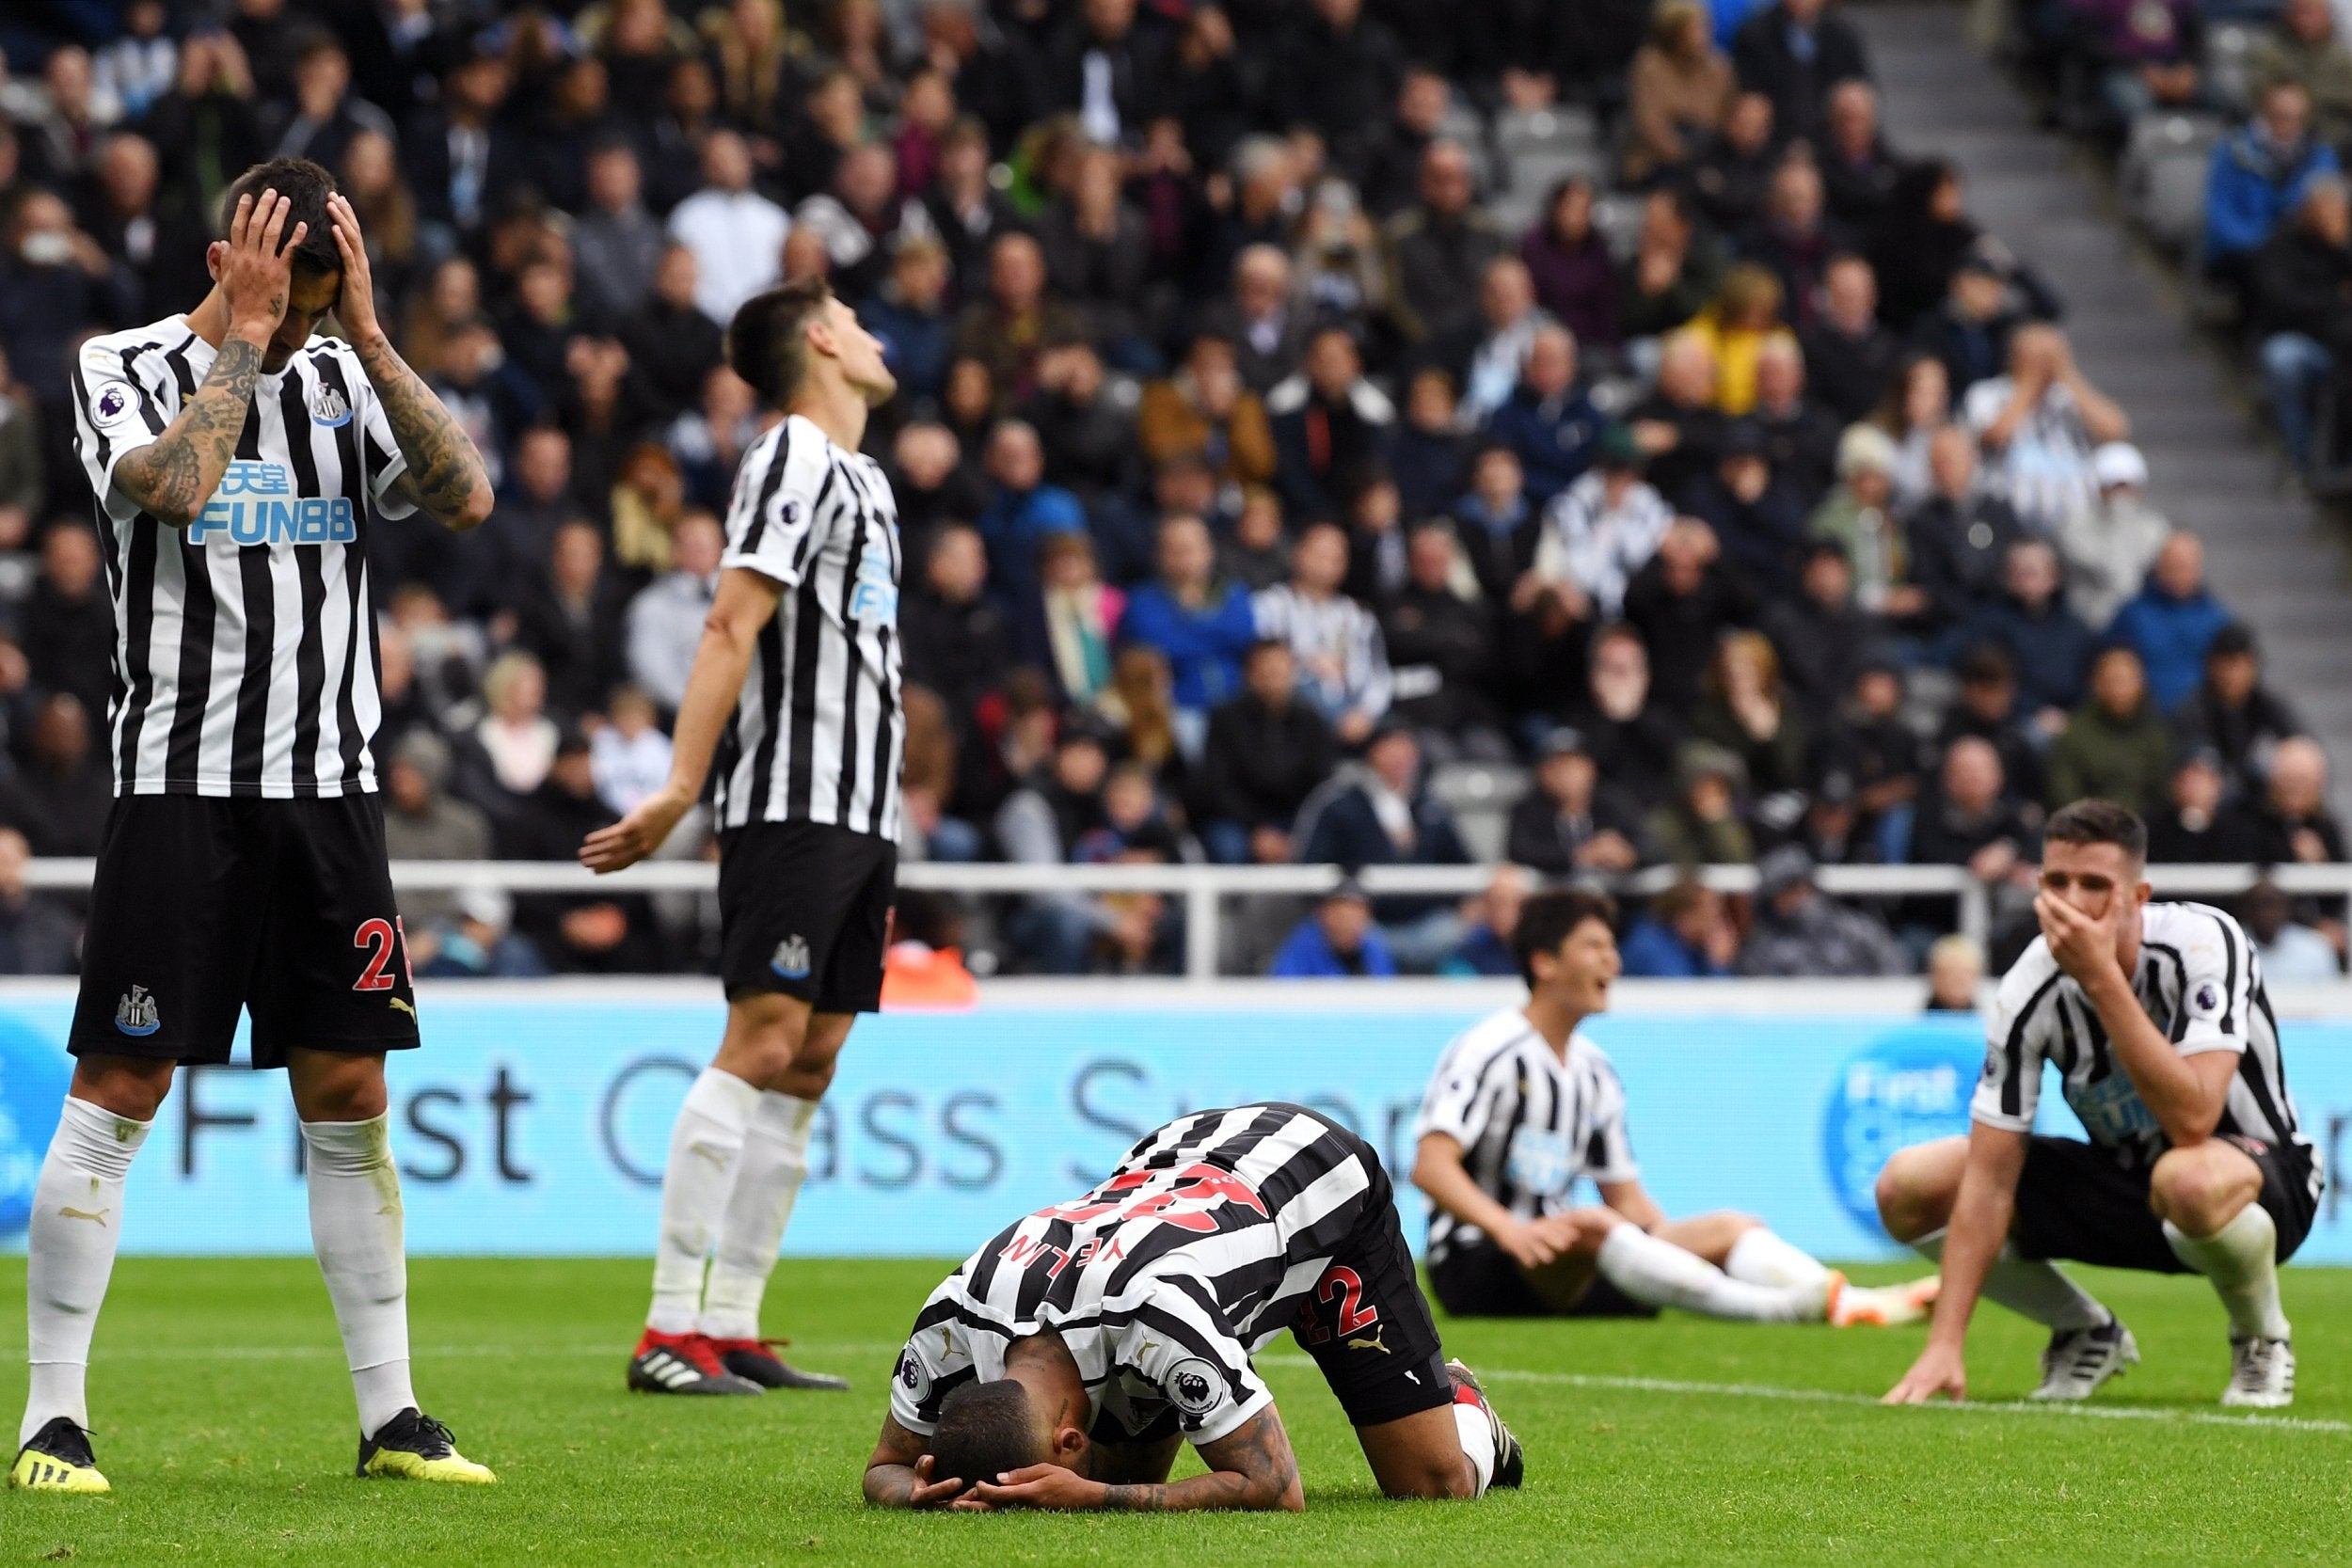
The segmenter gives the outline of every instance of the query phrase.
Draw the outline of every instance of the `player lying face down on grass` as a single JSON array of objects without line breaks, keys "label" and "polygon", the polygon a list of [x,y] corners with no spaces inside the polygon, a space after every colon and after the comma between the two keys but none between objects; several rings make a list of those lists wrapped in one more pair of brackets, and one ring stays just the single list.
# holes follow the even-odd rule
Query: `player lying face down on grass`
[{"label": "player lying face down on grass", "polygon": [[[2042,932],[2004,979],[1987,1023],[1987,1059],[1971,1105],[1970,1133],[1905,1148],[1886,1164],[1877,1185],[1878,1211],[1889,1234],[1941,1260],[1946,1287],[1926,1350],[1886,1398],[1891,1403],[1965,1396],[1965,1328],[1981,1294],[2051,1329],[2037,1400],[2081,1401],[2137,1359],[2137,1342],[2112,1313],[2051,1264],[2058,1258],[2117,1268],[2204,1275],[2229,1315],[2232,1368],[2222,1404],[2274,1409],[2293,1401],[2295,1361],[2276,1269],[2297,1250],[2315,1216],[2324,1173],[2286,1087],[2278,1024],[2252,945],[2232,915],[2201,904],[2150,902],[2144,825],[2116,803],[2085,799],[2055,814],[2046,825],[2036,914]],[[2090,1141],[2039,1135],[2032,1131],[2046,1060]]]},{"label": "player lying face down on grass", "polygon": [[[864,1480],[867,1501],[894,1506],[1143,1511],[1302,1509],[1304,1495],[1284,1424],[1250,1357],[1287,1328],[1316,1362],[1357,1432],[1377,1483],[1389,1497],[1470,1497],[1521,1482],[1522,1453],[1465,1366],[1445,1359],[1395,1212],[1393,1189],[1370,1144],[1318,1113],[1292,1104],[1263,1103],[1191,1114],[1145,1136],[1101,1184],[1079,1197],[1021,1218],[987,1242],[930,1296],[895,1367],[889,1412]],[[1180,1444],[1191,1441],[1209,1471],[1173,1483],[1167,1481]]]},{"label": "player lying face down on grass", "polygon": [[[1423,1099],[1412,1180],[1431,1200],[1429,1263],[1438,1297],[1451,1313],[1467,1316],[1649,1316],[1664,1306],[1740,1321],[1887,1324],[1922,1319],[1935,1281],[1875,1290],[1854,1287],[1750,1216],[1724,1211],[1670,1221],[1643,1187],[1629,1142],[1625,1091],[1609,1059],[1580,1030],[1584,1021],[1603,1011],[1621,967],[1612,927],[1615,909],[1605,895],[1564,891],[1529,899],[1515,928],[1515,949],[1531,994],[1523,1006],[1498,1011],[1448,1044]],[[1601,1202],[1579,1206],[1575,1189],[1589,1178]]]}]

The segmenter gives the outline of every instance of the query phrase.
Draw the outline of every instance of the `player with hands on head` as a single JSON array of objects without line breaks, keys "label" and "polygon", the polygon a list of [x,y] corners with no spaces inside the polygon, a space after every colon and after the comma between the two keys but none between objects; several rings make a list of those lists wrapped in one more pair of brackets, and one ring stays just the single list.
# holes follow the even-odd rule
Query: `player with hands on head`
[{"label": "player with hands on head", "polygon": [[[375,520],[421,511],[453,530],[478,526],[493,502],[482,455],[376,328],[358,222],[317,164],[283,158],[246,170],[224,196],[225,232],[205,252],[214,288],[188,312],[86,341],[70,368],[77,449],[95,500],[117,628],[108,736],[116,790],[100,847],[70,1047],[76,1068],[40,1173],[27,1239],[29,1390],[11,1485],[67,1494],[109,1491],[89,1446],[86,1366],[116,1253],[126,1177],[183,1064],[227,1064],[241,1012],[250,1015],[252,1065],[285,1069],[298,1118],[313,1242],[342,1338],[359,1416],[358,1474],[480,1484],[495,1480],[419,1407],[410,1381],[400,1181],[390,1142],[384,1054],[421,1044],[405,942],[390,881],[372,743],[382,709],[365,539]],[[341,316],[348,342],[319,335],[330,311]]]},{"label": "player with hands on head", "polygon": [[[1412,1180],[1431,1199],[1429,1268],[1438,1300],[1456,1316],[1644,1316],[1670,1306],[1713,1317],[1748,1322],[1827,1322],[1841,1326],[1918,1322],[1934,1293],[1933,1278],[1880,1290],[1855,1287],[1749,1216],[1724,1211],[1671,1221],[1643,1185],[1629,1148],[1625,1091],[1610,1060],[1581,1030],[1603,1009],[1621,967],[1613,930],[1614,905],[1605,895],[1574,891],[1539,895],[1522,907],[1513,942],[1530,994],[1523,1006],[1498,1011],[1448,1044],[1422,1102]],[[1581,1180],[1594,1182],[1600,1203],[1575,1203]]]},{"label": "player with hands on head", "polygon": [[[1885,1399],[1895,1404],[1966,1396],[1964,1337],[1979,1296],[1989,1297],[2051,1329],[2036,1400],[2081,1401],[2139,1358],[2136,1341],[2115,1315],[2053,1265],[2053,1259],[2154,1272],[2203,1274],[2229,1315],[2232,1368],[2222,1404],[2277,1408],[2292,1402],[2295,1361],[2276,1271],[2309,1233],[2325,1178],[2286,1087],[2277,1022],[2253,946],[2232,915],[2201,904],[2153,902],[2144,873],[2146,829],[2133,813],[2107,800],[2083,800],[2049,818],[2035,911],[2041,933],[2003,981],[1988,1022],[1985,1066],[1971,1104],[1970,1132],[1900,1150],[1880,1174],[1876,1200],[1887,1232],[1942,1263],[1945,1288],[1926,1349]],[[2089,1142],[2032,1131],[2045,1061],[2056,1067]]]}]

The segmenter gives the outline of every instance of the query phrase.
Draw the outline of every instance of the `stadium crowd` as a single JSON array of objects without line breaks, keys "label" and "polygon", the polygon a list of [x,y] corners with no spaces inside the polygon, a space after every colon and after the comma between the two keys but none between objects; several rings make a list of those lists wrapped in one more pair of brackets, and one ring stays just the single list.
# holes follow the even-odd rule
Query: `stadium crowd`
[{"label": "stadium crowd", "polygon": [[[715,584],[734,462],[759,428],[750,390],[722,365],[721,330],[739,302],[778,279],[823,274],[887,342],[902,388],[866,439],[891,473],[903,531],[909,859],[1436,864],[1474,859],[1443,782],[1474,771],[1527,783],[1491,852],[1543,878],[1755,861],[1763,885],[1752,903],[1677,884],[1628,931],[1632,974],[1908,974],[1950,923],[1949,900],[1849,907],[1814,888],[1817,863],[1964,864],[2021,913],[2045,809],[2096,792],[2150,814],[2159,861],[2341,861],[2323,754],[2263,680],[2257,641],[2205,587],[2201,544],[2150,507],[2125,402],[2074,363],[2059,301],[2023,258],[1971,220],[1958,170],[1887,143],[1863,40],[1835,3],[1661,0],[68,0],[0,20],[0,970],[71,967],[72,910],[23,892],[23,856],[90,854],[105,816],[111,617],[65,381],[77,340],[194,305],[216,197],[252,161],[300,154],[334,169],[365,222],[384,320],[491,461],[501,502],[475,535],[377,519],[370,533],[387,713],[379,742],[395,857],[562,859],[664,777],[665,735]],[[407,901],[420,973],[496,974],[707,967],[716,915],[696,897],[515,900],[485,891]],[[1279,973],[1496,972],[1525,878],[1507,871],[1476,901],[1336,895],[1258,945]],[[1041,974],[1173,970],[1178,910],[1152,896],[1062,895],[971,909],[1005,967]],[[2334,974],[2344,935],[2327,906],[2278,900],[2265,948]],[[942,941],[962,916],[917,904]]]}]

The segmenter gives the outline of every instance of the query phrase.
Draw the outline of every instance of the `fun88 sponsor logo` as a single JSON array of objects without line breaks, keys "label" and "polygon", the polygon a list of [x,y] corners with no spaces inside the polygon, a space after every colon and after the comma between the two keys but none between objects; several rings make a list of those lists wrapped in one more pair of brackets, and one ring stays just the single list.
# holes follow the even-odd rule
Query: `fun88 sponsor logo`
[{"label": "fun88 sponsor logo", "polygon": [[230,465],[214,498],[188,529],[189,541],[204,546],[222,539],[236,546],[350,544],[357,539],[357,525],[348,498],[295,497],[288,471],[279,464],[239,459]]},{"label": "fun88 sponsor logo", "polygon": [[1975,1035],[1912,1029],[1873,1042],[1843,1064],[1833,1087],[1823,1119],[1823,1160],[1830,1185],[1844,1212],[1872,1234],[1883,1234],[1876,1209],[1875,1181],[1890,1156],[1904,1147],[1968,1132],[1970,1104],[1983,1051]]}]

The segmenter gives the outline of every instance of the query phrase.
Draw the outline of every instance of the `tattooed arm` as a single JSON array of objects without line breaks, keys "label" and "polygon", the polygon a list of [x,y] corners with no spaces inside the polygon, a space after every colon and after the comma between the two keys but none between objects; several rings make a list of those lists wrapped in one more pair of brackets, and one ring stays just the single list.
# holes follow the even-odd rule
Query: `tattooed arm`
[{"label": "tattooed arm", "polygon": [[1304,1502],[1295,1457],[1277,1410],[1270,1405],[1232,1433],[1199,1449],[1209,1472],[1171,1483],[1105,1484],[1054,1465],[1038,1465],[1009,1474],[999,1483],[983,1482],[973,1488],[971,1497],[993,1508],[1025,1507],[1065,1510],[1155,1512],[1194,1511],[1302,1511]]},{"label": "tattooed arm", "polygon": [[865,1474],[863,1491],[867,1503],[877,1506],[929,1508],[947,1506],[965,1489],[963,1481],[956,1478],[932,1479],[932,1458],[922,1436],[907,1430],[886,1414],[882,1433]]},{"label": "tattooed arm", "polygon": [[209,257],[229,309],[229,327],[206,379],[167,427],[151,442],[123,455],[114,468],[114,486],[122,496],[167,526],[183,529],[199,515],[225,474],[248,414],[264,351],[283,318],[289,301],[292,251],[307,231],[307,224],[296,224],[291,237],[283,233],[292,203],[268,189],[258,198],[243,197],[231,217],[229,239],[213,244]]},{"label": "tattooed arm", "polygon": [[475,528],[487,519],[495,500],[484,460],[470,438],[393,347],[375,317],[372,275],[356,212],[341,195],[329,195],[328,204],[344,269],[337,314],[378,399],[407,467],[395,483],[405,496],[444,526],[460,531]]}]

